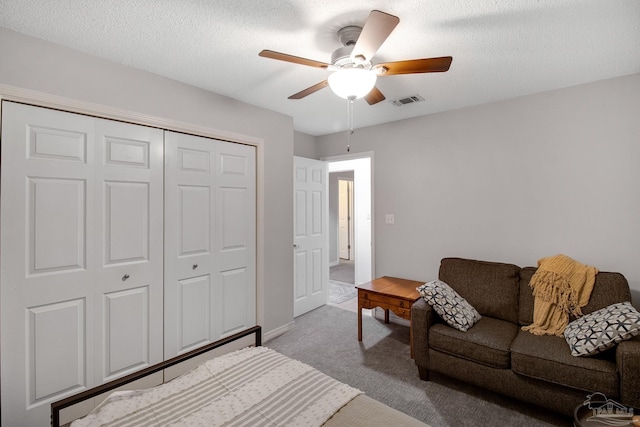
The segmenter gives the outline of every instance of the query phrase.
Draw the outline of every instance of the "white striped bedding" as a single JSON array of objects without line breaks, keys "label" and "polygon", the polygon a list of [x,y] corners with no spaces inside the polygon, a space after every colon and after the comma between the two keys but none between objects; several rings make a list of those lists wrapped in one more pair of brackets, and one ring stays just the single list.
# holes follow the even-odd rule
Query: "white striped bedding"
[{"label": "white striped bedding", "polygon": [[265,347],[249,347],[208,361],[189,372],[169,382],[150,389],[133,391],[115,392],[87,416],[72,423],[71,427],[103,426],[107,427],[174,426],[320,426],[361,392],[326,375],[305,364],[287,357]]}]

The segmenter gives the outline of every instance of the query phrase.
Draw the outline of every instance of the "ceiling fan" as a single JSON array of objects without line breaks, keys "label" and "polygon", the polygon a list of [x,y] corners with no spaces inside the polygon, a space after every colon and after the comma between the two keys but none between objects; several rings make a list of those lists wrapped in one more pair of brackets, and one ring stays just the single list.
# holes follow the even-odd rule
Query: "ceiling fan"
[{"label": "ceiling fan", "polygon": [[355,26],[342,27],[338,32],[338,38],[343,46],[332,52],[331,63],[312,60],[270,50],[260,51],[259,56],[333,71],[327,79],[288,97],[290,99],[301,99],[328,86],[339,96],[351,100],[364,97],[370,106],[382,101],[386,98],[375,85],[377,77],[405,74],[445,72],[449,69],[452,60],[451,56],[418,59],[372,64],[373,56],[399,23],[400,18],[374,9],[369,16],[363,27]]}]

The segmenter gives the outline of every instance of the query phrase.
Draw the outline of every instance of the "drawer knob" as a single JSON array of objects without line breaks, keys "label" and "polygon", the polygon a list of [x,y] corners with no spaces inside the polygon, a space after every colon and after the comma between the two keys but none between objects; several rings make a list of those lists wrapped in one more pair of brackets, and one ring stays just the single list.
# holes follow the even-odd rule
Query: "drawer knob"
[{"label": "drawer knob", "polygon": [[126,274],[122,277],[122,281],[125,281],[131,277],[127,274]]}]

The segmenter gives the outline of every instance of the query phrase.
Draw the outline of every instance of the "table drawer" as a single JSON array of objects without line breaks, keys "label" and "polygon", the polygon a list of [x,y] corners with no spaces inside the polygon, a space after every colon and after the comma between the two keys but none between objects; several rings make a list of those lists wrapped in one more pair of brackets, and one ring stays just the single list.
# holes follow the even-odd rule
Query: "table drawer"
[{"label": "table drawer", "polygon": [[370,301],[380,303],[390,304],[402,308],[406,308],[410,309],[414,301],[409,301],[387,296],[369,292],[365,291],[360,291],[359,298],[366,301]]},{"label": "table drawer", "polygon": [[410,304],[406,301],[396,301],[387,299],[386,301],[380,301],[379,298],[374,300],[361,298],[360,297],[359,302],[360,307],[367,309],[372,309],[378,307],[383,309],[387,309],[392,311],[398,316],[405,319],[411,319],[411,311]]},{"label": "table drawer", "polygon": [[389,309],[395,313],[398,317],[409,320],[411,319],[411,309],[409,308],[399,308],[389,307]]}]

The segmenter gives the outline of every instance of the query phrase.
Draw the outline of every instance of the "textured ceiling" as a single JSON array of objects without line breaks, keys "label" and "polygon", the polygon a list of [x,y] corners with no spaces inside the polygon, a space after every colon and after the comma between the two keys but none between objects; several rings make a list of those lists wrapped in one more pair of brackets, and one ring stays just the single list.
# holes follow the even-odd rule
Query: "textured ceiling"
[{"label": "textured ceiling", "polygon": [[[335,32],[344,25],[363,25],[371,9],[376,9],[398,16],[401,22],[375,55],[373,63],[442,56],[453,56],[452,68],[446,73],[388,76],[379,79],[377,85],[388,99],[370,107],[364,100],[356,100],[355,126],[360,127],[469,106],[619,76],[640,72],[640,0],[631,0],[318,0],[0,0],[0,26],[137,68],[145,70],[293,117],[295,129],[315,136],[345,130],[347,126],[346,101],[335,96],[328,87],[301,100],[288,100],[288,96],[325,79],[328,71],[259,57],[263,48],[329,63],[331,52],[340,46]],[[417,94],[425,98],[424,102],[397,107],[389,101]]]}]

